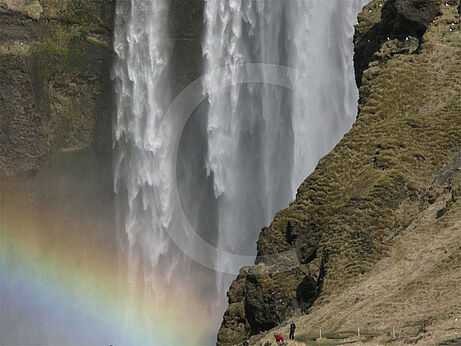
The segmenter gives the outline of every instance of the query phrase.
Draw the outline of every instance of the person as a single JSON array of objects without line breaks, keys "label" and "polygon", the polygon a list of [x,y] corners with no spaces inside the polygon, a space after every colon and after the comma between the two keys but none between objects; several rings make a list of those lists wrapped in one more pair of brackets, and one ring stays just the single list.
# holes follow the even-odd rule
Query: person
[{"label": "person", "polygon": [[249,340],[245,340],[242,344],[242,346],[249,346]]},{"label": "person", "polygon": [[295,333],[296,326],[293,321],[291,321],[290,328],[290,330],[289,339],[294,340],[294,331]]},{"label": "person", "polygon": [[274,335],[274,336],[276,340],[276,343],[283,343],[284,341],[284,339],[281,333],[277,334],[276,332]]}]

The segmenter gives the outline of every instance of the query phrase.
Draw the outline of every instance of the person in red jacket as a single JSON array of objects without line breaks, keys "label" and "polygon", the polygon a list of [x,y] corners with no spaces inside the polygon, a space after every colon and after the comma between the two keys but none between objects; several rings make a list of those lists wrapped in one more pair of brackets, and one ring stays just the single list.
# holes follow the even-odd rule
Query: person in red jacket
[{"label": "person in red jacket", "polygon": [[284,342],[284,338],[283,338],[282,334],[278,333],[280,334],[276,334],[275,332],[274,336],[276,340],[277,343],[282,343]]}]

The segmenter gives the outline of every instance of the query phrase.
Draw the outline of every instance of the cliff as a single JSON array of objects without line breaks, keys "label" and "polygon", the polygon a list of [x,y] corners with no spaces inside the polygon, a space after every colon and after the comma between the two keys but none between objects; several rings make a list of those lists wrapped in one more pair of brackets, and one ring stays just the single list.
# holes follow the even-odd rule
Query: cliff
[{"label": "cliff", "polygon": [[34,172],[48,160],[50,154],[63,149],[69,150],[91,148],[99,152],[110,152],[111,143],[112,91],[110,76],[112,56],[111,48],[114,4],[113,0],[74,1],[66,0],[0,0],[1,31],[0,42],[0,80],[2,91],[0,99],[1,121],[1,173],[7,176]]},{"label": "cliff", "polygon": [[[0,83],[2,91],[0,96],[1,132],[0,172],[3,177],[34,176],[39,169],[44,168],[57,153],[79,150],[89,151],[110,160],[112,145],[112,116],[114,112],[113,89],[111,78],[111,70],[114,57],[112,46],[115,5],[115,0],[0,0]],[[169,0],[170,12],[169,31],[174,42],[171,62],[173,93],[177,93],[193,80],[200,76],[202,69],[201,37],[203,28],[203,0]]]},{"label": "cliff", "polygon": [[[369,330],[367,341],[403,343],[423,340],[432,343],[450,340],[461,330],[452,317],[461,315],[461,303],[457,297],[461,285],[459,252],[461,203],[460,199],[461,103],[461,35],[459,1],[413,0],[374,0],[360,12],[355,38],[355,67],[360,94],[358,118],[352,129],[329,154],[320,160],[316,169],[299,187],[295,201],[286,209],[278,212],[270,226],[262,229],[257,245],[258,256],[279,256],[283,261],[256,260],[255,265],[243,268],[228,292],[229,305],[218,334],[218,344],[237,344],[250,335],[253,342],[262,343],[273,340],[272,332],[265,334],[268,330],[287,332],[286,322],[295,317],[301,342],[314,342],[320,327],[332,337],[347,340],[360,328]],[[395,341],[388,335],[393,325],[398,331]],[[295,257],[283,256],[289,250],[295,250]]]}]

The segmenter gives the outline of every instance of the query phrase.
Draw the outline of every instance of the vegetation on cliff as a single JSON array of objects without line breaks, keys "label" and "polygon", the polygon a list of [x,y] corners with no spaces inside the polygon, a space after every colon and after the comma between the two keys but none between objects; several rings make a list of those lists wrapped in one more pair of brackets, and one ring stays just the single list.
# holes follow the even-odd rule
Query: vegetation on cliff
[{"label": "vegetation on cliff", "polygon": [[111,140],[112,92],[110,73],[112,54],[111,48],[114,0],[50,0],[0,0],[0,17],[2,21],[0,41],[0,80],[2,87],[2,94],[0,98],[1,120],[1,175],[11,175],[34,171],[45,162],[48,155],[60,149],[93,148],[99,151],[110,150]]},{"label": "vegetation on cliff", "polygon": [[[2,23],[0,30],[0,81],[2,88],[0,99],[1,125],[1,156],[0,171],[2,176],[14,176],[34,173],[40,168],[45,166],[56,152],[61,150],[88,149],[105,154],[110,154],[112,118],[114,107],[112,93],[111,71],[113,55],[112,45],[115,5],[115,0],[0,0],[0,16]],[[177,93],[193,80],[199,77],[202,67],[201,35],[203,28],[203,0],[189,1],[171,1],[169,29],[172,39],[172,94]]]},{"label": "vegetation on cliff", "polygon": [[[308,312],[301,319],[306,326],[329,328],[330,332],[340,331],[344,326],[353,324],[338,299],[347,293],[359,295],[360,285],[376,271],[376,265],[388,258],[398,261],[401,253],[396,254],[399,238],[412,236],[414,221],[436,213],[429,211],[436,201],[451,200],[440,210],[440,220],[430,219],[423,234],[450,234],[459,238],[459,167],[452,169],[450,177],[441,186],[436,178],[461,150],[461,29],[457,1],[411,0],[373,0],[360,14],[356,32],[356,68],[361,96],[358,120],[333,151],[321,160],[316,169],[299,188],[295,201],[286,209],[278,213],[269,227],[263,229],[258,241],[258,256],[266,256],[295,249],[296,254],[288,271],[281,264],[258,261],[253,267],[243,268],[228,292],[229,304],[217,339],[220,344],[235,344],[246,337],[279,326],[294,316]],[[403,314],[400,321],[394,323],[402,327],[400,342],[409,338],[404,324],[417,324],[417,319],[428,318],[445,330],[430,336],[426,328],[417,329],[415,338],[428,338],[432,341],[438,341],[455,333],[445,321],[452,315],[461,314],[461,303],[455,300],[457,286],[461,284],[459,276],[447,280],[447,287],[438,288],[443,279],[461,265],[457,246],[449,246],[448,238],[433,268],[444,268],[448,271],[425,272],[419,277],[400,282],[414,292],[397,296],[401,305],[417,307],[416,294],[425,287],[437,293],[439,301],[451,302],[450,312],[445,305],[436,310],[432,303],[412,314]],[[389,320],[395,309],[393,303],[370,299],[368,303],[376,308],[375,329],[385,328],[380,322]],[[360,297],[347,302],[360,316],[362,304]],[[270,340],[270,335],[259,339]],[[300,334],[308,332],[297,329]]]}]

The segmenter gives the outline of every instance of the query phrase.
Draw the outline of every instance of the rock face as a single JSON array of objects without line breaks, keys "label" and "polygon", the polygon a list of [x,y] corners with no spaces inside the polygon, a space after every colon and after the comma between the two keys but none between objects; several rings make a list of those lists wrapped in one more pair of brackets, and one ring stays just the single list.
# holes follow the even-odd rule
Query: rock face
[{"label": "rock face", "polygon": [[111,42],[112,36],[114,0],[73,1],[67,0],[0,0],[1,31],[0,42],[0,80],[2,91],[0,98],[1,120],[1,175],[15,175],[23,173],[33,173],[46,161],[49,154],[61,149],[92,148],[100,152],[110,152],[111,142],[112,90],[110,75],[112,56]]},{"label": "rock face", "polygon": [[[279,212],[270,226],[262,230],[257,244],[258,258],[255,265],[243,269],[228,291],[229,306],[218,334],[218,344],[235,344],[247,337],[279,325],[294,316],[316,311],[370,271],[379,260],[386,257],[393,246],[395,237],[404,233],[415,218],[430,206],[441,192],[431,188],[434,179],[461,149],[461,34],[458,7],[459,1],[443,2],[428,0],[403,1],[397,0],[375,0],[365,7],[359,18],[355,38],[356,49],[355,64],[358,84],[360,88],[360,102],[358,119],[351,130],[330,153],[321,160],[316,169],[299,188],[295,201],[286,209]],[[451,184],[445,184],[445,189],[452,189],[455,200],[458,193]],[[447,202],[447,211],[454,202]],[[295,256],[284,256],[291,251]]]},{"label": "rock face", "polygon": [[[427,28],[432,22],[436,16],[440,14],[440,0],[380,0],[370,2],[359,16],[359,22],[354,39],[354,63],[356,74],[356,80],[359,87],[362,83],[363,71],[368,68],[370,61],[384,62],[394,54],[407,53],[412,53],[420,47],[421,40]],[[359,103],[364,103],[367,93],[362,92]],[[379,51],[380,55],[376,55]]]},{"label": "rock face", "polygon": [[[1,156],[0,171],[2,176],[32,175],[47,163],[56,152],[64,150],[87,149],[110,158],[112,147],[112,116],[114,112],[113,91],[111,76],[113,53],[112,46],[115,0],[0,0],[0,83],[2,91],[0,98],[1,126]],[[204,4],[202,0],[169,0],[169,29],[173,42],[171,69],[172,95],[176,94],[192,81],[200,76],[202,69],[201,35],[203,30],[203,12]]]}]

